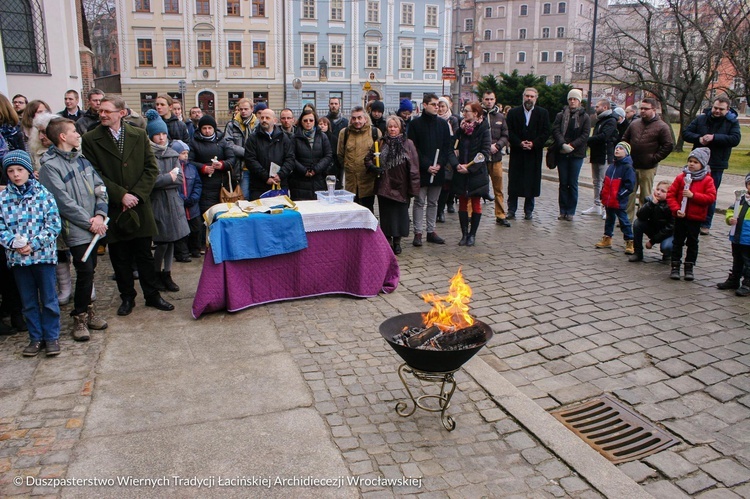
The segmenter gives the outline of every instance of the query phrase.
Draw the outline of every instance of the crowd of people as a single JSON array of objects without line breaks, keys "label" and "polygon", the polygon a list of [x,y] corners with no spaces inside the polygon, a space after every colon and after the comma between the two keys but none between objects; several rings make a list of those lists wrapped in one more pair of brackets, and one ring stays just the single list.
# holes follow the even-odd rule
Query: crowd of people
[{"label": "crowd of people", "polygon": [[[694,145],[686,166],[673,182],[653,183],[657,166],[673,149],[672,131],[658,113],[658,101],[645,97],[638,106],[618,107],[605,98],[595,104],[595,117],[585,112],[581,90],[570,90],[565,108],[553,118],[537,103],[538,90],[526,88],[520,106],[502,108],[492,91],[462,105],[460,115],[453,115],[451,97],[426,93],[417,117],[411,100],[402,99],[395,114],[386,116],[381,100],[354,107],[346,116],[337,97],[329,99],[326,117],[308,103],[297,118],[287,107],[277,114],[264,103],[241,98],[223,132],[214,118],[194,106],[185,119],[181,102],[160,94],[144,116],[126,106],[124,99],[94,89],[87,93],[87,110],[79,108],[79,94],[72,89],[64,94],[65,109],[55,114],[46,102],[17,95],[10,99],[0,94],[0,154],[4,156],[0,198],[1,290],[3,315],[10,315],[10,327],[0,320],[0,335],[28,329],[30,341],[22,355],[33,356],[44,350],[49,357],[59,354],[60,307],[72,299],[72,338],[87,341],[92,331],[108,326],[95,310],[94,272],[106,243],[121,299],[117,315],[129,315],[135,306],[137,278],[147,306],[164,311],[175,309],[160,293],[180,290],[172,278],[172,261],[189,262],[205,253],[205,228],[201,216],[237,186],[246,200],[258,199],[269,191],[279,190],[296,200],[311,200],[326,187],[326,176],[335,175],[338,185],[353,193],[355,201],[375,213],[376,199],[381,229],[397,256],[413,227],[412,246],[446,243],[436,230],[457,207],[461,236],[458,246],[474,247],[485,201],[492,200],[496,225],[510,228],[523,197],[523,219],[534,219],[535,199],[541,195],[542,161],[559,172],[558,221],[572,222],[578,212],[578,176],[588,154],[594,186],[593,204],[580,214],[604,218],[604,233],[596,248],[611,248],[616,221],[622,231],[629,262],[643,261],[644,250],[659,244],[664,260],[671,263],[670,278],[693,280],[700,234],[709,234],[718,190],[733,147],[741,141],[737,114],[721,96],[683,132],[685,141]],[[731,227],[733,266],[728,279],[717,287],[734,290],[738,296],[750,296],[750,174],[743,195],[725,217]],[[507,193],[503,181],[503,156],[509,153]],[[77,274],[73,290],[70,263]]]}]

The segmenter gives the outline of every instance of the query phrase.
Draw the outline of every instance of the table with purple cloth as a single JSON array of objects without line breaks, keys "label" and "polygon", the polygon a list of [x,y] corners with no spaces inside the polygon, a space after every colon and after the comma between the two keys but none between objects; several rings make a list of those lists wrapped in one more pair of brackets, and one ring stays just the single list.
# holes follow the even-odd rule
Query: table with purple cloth
[{"label": "table with purple cloth", "polygon": [[400,272],[397,260],[387,240],[378,226],[375,218],[367,209],[353,203],[325,205],[316,201],[305,201],[296,203],[304,221],[308,245],[304,250],[262,258],[215,263],[210,248],[205,255],[202,271],[192,308],[192,314],[195,319],[206,313],[224,310],[233,312],[264,303],[333,294],[343,294],[358,297],[373,297],[381,292],[390,293],[398,286]]}]

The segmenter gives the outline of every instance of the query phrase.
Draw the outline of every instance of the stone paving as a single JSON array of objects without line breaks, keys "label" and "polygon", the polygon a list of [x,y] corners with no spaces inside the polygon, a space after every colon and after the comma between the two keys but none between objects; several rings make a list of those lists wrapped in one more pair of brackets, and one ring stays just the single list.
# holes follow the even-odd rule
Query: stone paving
[{"label": "stone paving", "polygon": [[[655,497],[750,497],[750,301],[716,289],[729,267],[729,246],[717,222],[711,237],[702,238],[695,282],[671,281],[655,250],[647,251],[645,263],[628,263],[617,232],[613,250],[595,250],[593,244],[600,238],[604,221],[580,216],[573,222],[556,221],[556,184],[545,181],[534,221],[517,220],[510,229],[496,226],[488,203],[475,248],[460,248],[457,215],[448,215],[448,223],[437,226],[448,245],[415,248],[406,243],[400,259],[402,279],[397,295],[418,310],[425,309],[417,295],[426,291],[444,292],[459,265],[473,290],[472,313],[492,325],[496,335],[479,356],[543,408],[552,409],[608,392],[681,438],[681,444],[647,458],[618,466]],[[213,314],[207,325],[217,320],[226,326],[250,324],[260,316],[270,318],[283,345],[295,361],[312,395],[313,408],[321,415],[352,477],[423,477],[421,488],[362,487],[356,494],[362,497],[600,497],[599,493],[491,399],[478,382],[461,370],[450,413],[458,422],[455,432],[444,431],[437,415],[420,411],[404,419],[394,414],[395,403],[407,396],[396,371],[400,360],[376,332],[379,322],[398,313],[388,296],[365,300],[331,297],[273,304],[233,314]],[[62,490],[13,485],[15,476],[65,477],[83,433],[92,430],[89,414],[92,398],[107,388],[97,386],[97,367],[107,355],[108,336],[119,334],[114,327],[85,344],[76,344],[63,335],[63,354],[57,359],[22,359],[20,353],[27,340],[23,334],[0,339],[0,495],[60,495]],[[98,267],[97,292],[105,317],[113,317],[118,303],[106,256]],[[174,272],[185,290],[172,298],[189,301],[199,264],[176,264]],[[153,321],[140,305],[126,321],[141,331],[157,333],[164,325]]]}]

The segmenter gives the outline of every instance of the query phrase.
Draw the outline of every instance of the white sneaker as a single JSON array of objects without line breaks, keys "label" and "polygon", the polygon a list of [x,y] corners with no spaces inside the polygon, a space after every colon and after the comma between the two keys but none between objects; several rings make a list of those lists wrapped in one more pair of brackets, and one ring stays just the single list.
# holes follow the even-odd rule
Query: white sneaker
[{"label": "white sneaker", "polygon": [[601,213],[601,207],[596,205],[594,205],[587,209],[582,212],[583,215],[600,215]]}]

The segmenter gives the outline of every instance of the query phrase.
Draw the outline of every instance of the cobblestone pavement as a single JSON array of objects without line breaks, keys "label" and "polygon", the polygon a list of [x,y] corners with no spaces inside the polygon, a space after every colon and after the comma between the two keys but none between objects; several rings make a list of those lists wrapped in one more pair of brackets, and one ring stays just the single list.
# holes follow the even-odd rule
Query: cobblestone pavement
[{"label": "cobblestone pavement", "polygon": [[[458,247],[459,231],[456,214],[437,228],[448,244],[415,248],[406,242],[400,259],[402,278],[397,294],[417,310],[425,308],[417,296],[424,291],[444,292],[459,265],[474,291],[472,314],[492,325],[496,335],[480,357],[544,409],[550,409],[609,392],[680,437],[682,444],[642,460],[618,466],[656,497],[750,497],[750,301],[716,289],[715,283],[725,278],[729,265],[729,246],[715,223],[712,237],[701,238],[701,250],[694,283],[670,281],[655,252],[647,252],[646,263],[628,263],[618,234],[614,250],[594,250],[603,228],[603,221],[579,216],[573,223],[556,221],[556,184],[545,181],[534,221],[517,220],[510,229],[496,226],[488,203],[474,248]],[[419,411],[407,419],[395,415],[395,403],[407,396],[396,371],[400,360],[376,332],[379,322],[398,313],[388,298],[382,297],[364,300],[333,297],[278,303],[223,316],[221,320],[250,325],[256,315],[270,316],[287,351],[293,356],[313,396],[313,407],[323,416],[351,474],[364,477],[423,477],[422,488],[361,488],[361,497],[421,496],[426,497],[600,497],[599,493],[491,399],[478,382],[462,371],[457,374],[458,387],[449,412],[457,421],[455,432],[444,431],[438,415]],[[63,353],[58,359],[21,359],[20,352],[27,340],[24,334],[0,338],[0,495],[59,495],[61,490],[13,485],[14,476],[63,477],[73,458],[91,400],[97,394],[96,371],[112,328],[86,344],[74,344],[64,332]],[[118,304],[106,257],[100,264],[96,291],[105,317],[113,316]],[[195,262],[174,267],[177,282],[190,273],[192,282],[200,266]],[[165,324],[137,324],[155,333]],[[190,300],[192,291],[184,291],[175,298]],[[131,318],[138,323],[139,307]]]}]

